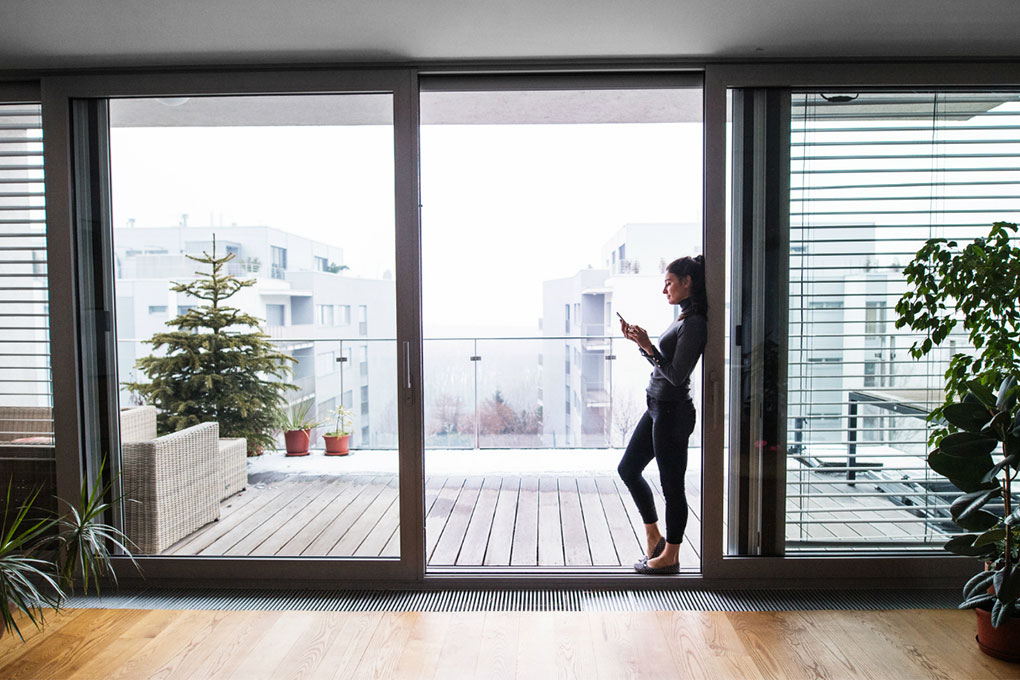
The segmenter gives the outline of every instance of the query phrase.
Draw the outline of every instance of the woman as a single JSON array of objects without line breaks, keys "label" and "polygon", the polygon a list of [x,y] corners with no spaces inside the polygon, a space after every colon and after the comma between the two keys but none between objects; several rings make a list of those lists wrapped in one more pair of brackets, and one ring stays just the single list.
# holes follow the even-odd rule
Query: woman
[{"label": "woman", "polygon": [[[634,565],[636,572],[644,574],[674,574],[679,572],[679,551],[688,517],[685,487],[688,441],[695,425],[695,410],[690,394],[690,376],[704,350],[707,333],[704,256],[678,258],[667,266],[663,291],[670,305],[680,305],[681,313],[660,338],[658,349],[653,345],[644,329],[621,320],[621,329],[625,337],[635,342],[641,352],[654,367],[646,392],[647,410],[638,423],[617,469],[630,492],[646,525],[647,555]],[[652,490],[641,473],[653,458],[657,461],[665,502],[666,537],[660,533]]]}]

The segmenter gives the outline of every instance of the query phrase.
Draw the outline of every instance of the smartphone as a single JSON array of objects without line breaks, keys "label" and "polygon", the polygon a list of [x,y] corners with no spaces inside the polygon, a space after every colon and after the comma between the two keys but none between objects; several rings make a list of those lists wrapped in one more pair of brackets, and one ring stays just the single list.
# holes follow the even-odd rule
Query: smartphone
[{"label": "smartphone", "polygon": [[622,317],[622,316],[617,310],[616,314],[619,318],[624,324],[627,324],[626,320]]}]

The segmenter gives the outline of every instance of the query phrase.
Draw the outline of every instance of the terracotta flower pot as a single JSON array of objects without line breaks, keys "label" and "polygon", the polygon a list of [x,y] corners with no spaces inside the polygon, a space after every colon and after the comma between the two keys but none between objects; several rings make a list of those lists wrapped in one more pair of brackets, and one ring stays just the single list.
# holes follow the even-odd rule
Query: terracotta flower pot
[{"label": "terracotta flower pot", "polygon": [[308,455],[309,451],[310,435],[310,430],[289,430],[284,432],[286,451],[286,456],[303,456]]},{"label": "terracotta flower pot", "polygon": [[993,627],[991,621],[991,613],[980,608],[974,608],[977,616],[977,641],[981,650],[988,655],[1011,662],[1020,663],[1020,617],[1013,616],[997,628]]},{"label": "terracotta flower pot", "polygon": [[338,437],[328,436],[323,437],[325,444],[325,455],[335,455],[339,456],[348,455],[349,451],[349,444],[350,434],[346,434]]}]

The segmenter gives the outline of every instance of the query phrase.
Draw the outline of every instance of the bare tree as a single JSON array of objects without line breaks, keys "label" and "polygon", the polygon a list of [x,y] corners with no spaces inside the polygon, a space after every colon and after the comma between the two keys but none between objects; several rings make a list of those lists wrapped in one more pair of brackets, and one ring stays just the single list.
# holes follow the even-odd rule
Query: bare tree
[{"label": "bare tree", "polygon": [[432,403],[432,415],[429,429],[431,434],[445,435],[461,433],[473,429],[473,422],[465,411],[462,397],[445,393],[441,393],[435,397]]},{"label": "bare tree", "polygon": [[645,410],[644,406],[635,394],[628,391],[619,390],[614,393],[613,400],[613,411],[612,416],[613,426],[619,436],[619,443],[621,447],[626,446],[630,435]]}]

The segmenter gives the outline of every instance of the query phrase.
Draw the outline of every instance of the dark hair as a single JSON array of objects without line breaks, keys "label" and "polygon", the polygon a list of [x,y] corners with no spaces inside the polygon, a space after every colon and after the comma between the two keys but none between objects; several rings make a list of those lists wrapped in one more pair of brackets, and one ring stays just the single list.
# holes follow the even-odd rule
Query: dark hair
[{"label": "dark hair", "polygon": [[707,316],[708,305],[705,284],[704,255],[699,255],[695,257],[683,257],[672,261],[665,269],[679,279],[690,275],[692,284],[691,289],[691,298],[693,305],[689,312]]}]

